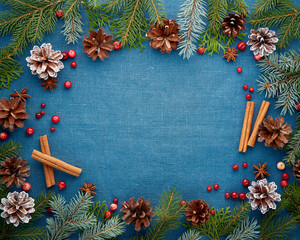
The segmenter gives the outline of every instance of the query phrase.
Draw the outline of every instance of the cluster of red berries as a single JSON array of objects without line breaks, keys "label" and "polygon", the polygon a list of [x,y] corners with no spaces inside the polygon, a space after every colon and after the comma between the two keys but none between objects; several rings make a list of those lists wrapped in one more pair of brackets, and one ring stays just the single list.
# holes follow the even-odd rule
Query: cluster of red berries
[{"label": "cluster of red berries", "polygon": [[285,188],[285,186],[286,188],[289,184],[287,180],[289,179],[289,174],[287,173],[283,173],[282,175],[282,179],[283,179],[280,184],[281,184],[281,186]]},{"label": "cluster of red berries", "polygon": [[[236,171],[237,170],[239,169],[239,166],[236,164],[235,163],[232,167],[232,169]],[[247,168],[248,166],[248,165],[245,161],[242,165],[243,168]]]},{"label": "cluster of red berries", "polygon": [[225,193],[225,198],[228,199],[231,197],[232,199],[236,199],[239,198],[241,200],[245,200],[246,196],[247,195],[243,192],[240,192],[238,195],[238,193],[234,191],[234,192],[231,193],[231,194],[228,192]]},{"label": "cluster of red berries", "polygon": [[114,198],[113,201],[113,202],[110,206],[110,210],[111,210],[110,212],[109,210],[104,213],[104,218],[107,219],[112,217],[112,213],[111,211],[115,211],[117,210],[118,206],[117,207],[118,202],[118,198]]},{"label": "cluster of red berries", "polygon": [[219,188],[219,185],[218,184],[214,184],[214,185],[212,189],[212,186],[207,186],[207,191],[212,191],[213,188],[215,189],[216,190],[220,189]]},{"label": "cluster of red berries", "polygon": [[[69,57],[71,58],[75,58],[76,54],[76,51],[72,49],[70,49],[67,54],[67,52],[61,52],[61,53],[63,56],[62,60],[64,60],[64,61],[68,59]],[[67,89],[71,88],[72,84],[71,81],[65,81],[64,86]],[[71,61],[71,66],[72,68],[76,68],[77,67],[77,63],[73,61],[72,63]]]}]

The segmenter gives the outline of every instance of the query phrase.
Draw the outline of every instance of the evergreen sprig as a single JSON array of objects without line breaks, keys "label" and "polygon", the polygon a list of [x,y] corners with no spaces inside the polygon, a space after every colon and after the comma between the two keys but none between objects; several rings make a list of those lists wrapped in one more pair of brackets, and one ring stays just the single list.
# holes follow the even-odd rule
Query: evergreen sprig
[{"label": "evergreen sprig", "polygon": [[267,27],[273,28],[278,27],[279,29],[277,33],[279,40],[277,45],[281,49],[287,47],[293,39],[298,39],[300,36],[300,7],[295,5],[292,0],[258,0],[255,6],[256,9],[252,13],[252,18],[249,23],[255,28],[269,26]]},{"label": "evergreen sprig", "polygon": [[16,143],[15,141],[8,141],[7,143],[3,143],[0,147],[0,161],[5,161],[7,157],[8,158],[12,158],[11,157],[20,155],[20,150],[19,150],[21,147],[20,143]]},{"label": "evergreen sprig", "polygon": [[66,203],[66,201],[61,195],[55,196],[50,200],[49,204],[53,209],[54,217],[46,219],[47,225],[46,227],[47,231],[47,239],[52,240],[62,240],[67,238],[78,230],[83,230],[92,227],[96,220],[94,216],[90,214],[90,208],[92,204],[91,198],[90,194],[83,195],[80,191],[78,194],[71,199],[69,203]]},{"label": "evergreen sprig", "polygon": [[[209,23],[207,29],[201,34],[199,46],[203,46],[209,53],[211,56],[214,52],[219,53],[222,49],[224,53],[228,47],[232,46],[236,39],[231,36],[224,35],[221,25],[225,16],[227,16],[228,12],[234,12],[232,13],[242,14],[246,15],[247,10],[247,6],[244,0],[208,0],[208,5],[207,18]],[[242,36],[245,36],[245,33],[242,32],[237,38],[242,40]]]},{"label": "evergreen sprig", "polygon": [[259,65],[261,68],[262,75],[260,76],[260,80],[258,80],[259,92],[265,91],[265,94],[267,98],[276,97],[277,99],[275,108],[282,108],[281,114],[284,115],[288,112],[293,115],[293,113],[299,98],[300,80],[300,54],[295,51],[291,51],[283,54],[274,53],[260,61]]},{"label": "evergreen sprig", "polygon": [[177,239],[179,240],[200,240],[201,238],[200,234],[195,230],[194,229],[190,229],[188,230],[184,233],[183,234],[182,236]]},{"label": "evergreen sprig", "polygon": [[257,220],[251,219],[253,220],[249,220],[249,218],[248,218],[233,231],[232,234],[228,235],[226,239],[227,240],[254,240],[258,239],[259,235],[259,227],[260,227],[257,222]]},{"label": "evergreen sprig", "polygon": [[225,210],[224,208],[216,210],[215,214],[210,216],[209,220],[204,224],[200,226],[196,226],[186,225],[185,226],[196,229],[196,231],[200,233],[201,236],[205,236],[213,240],[218,239],[222,236],[230,234],[248,218],[250,214],[251,209],[248,202],[243,203],[231,211],[228,206]]},{"label": "evergreen sprig", "polygon": [[189,59],[194,52],[196,51],[197,47],[195,43],[200,38],[200,34],[205,30],[205,26],[206,8],[205,9],[206,2],[203,0],[186,0],[181,6],[178,16],[178,21],[180,32],[182,37],[182,41],[178,44],[178,49],[181,49],[178,55],[183,55],[183,58]]}]

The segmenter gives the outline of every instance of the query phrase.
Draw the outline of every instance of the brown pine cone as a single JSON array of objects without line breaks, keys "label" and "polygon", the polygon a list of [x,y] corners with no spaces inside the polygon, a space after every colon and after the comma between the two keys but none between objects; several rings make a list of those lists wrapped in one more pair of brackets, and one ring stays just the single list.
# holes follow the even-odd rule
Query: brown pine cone
[{"label": "brown pine cone", "polygon": [[17,160],[16,156],[11,158],[6,158],[6,161],[2,161],[1,163],[0,170],[0,176],[2,176],[1,184],[2,183],[6,184],[7,187],[11,187],[15,184],[17,187],[21,187],[24,183],[26,179],[25,178],[29,176],[30,176],[29,169],[30,171],[30,166],[24,166],[27,162],[27,160],[23,160],[20,156]]},{"label": "brown pine cone", "polygon": [[223,29],[223,33],[229,36],[231,36],[235,37],[239,35],[241,30],[242,31],[245,30],[244,22],[245,24],[246,20],[241,15],[234,13],[229,13],[224,19],[222,25],[221,25]]},{"label": "brown pine cone", "polygon": [[107,35],[107,34],[102,27],[101,29],[100,29],[96,32],[92,30],[89,30],[89,35],[91,36],[84,36],[83,46],[84,46],[83,52],[88,54],[88,56],[95,60],[99,57],[102,60],[109,57],[108,51],[113,51],[114,47],[113,43],[109,42],[111,41],[113,37],[111,35]]},{"label": "brown pine cone", "polygon": [[261,142],[265,141],[265,146],[270,147],[272,146],[276,151],[277,148],[281,149],[288,143],[290,139],[289,134],[293,133],[292,132],[291,126],[286,123],[284,125],[284,118],[280,116],[274,120],[273,120],[272,116],[267,117],[269,118],[265,118],[259,128],[258,137],[259,135],[258,141]]},{"label": "brown pine cone", "polygon": [[134,223],[136,232],[137,231],[141,231],[141,227],[146,228],[150,225],[151,218],[156,215],[155,214],[152,210],[153,210],[153,208],[150,204],[150,200],[145,201],[144,197],[140,197],[135,203],[135,198],[133,197],[131,198],[130,198],[128,202],[123,202],[123,207],[120,211],[124,213],[123,220],[127,219],[126,220],[126,224]]},{"label": "brown pine cone", "polygon": [[0,124],[2,124],[3,129],[7,129],[8,128],[10,132],[13,132],[16,128],[20,128],[24,127],[24,120],[29,118],[29,116],[26,111],[26,103],[20,101],[20,98],[11,98],[9,102],[6,98],[2,98],[0,101]]},{"label": "brown pine cone", "polygon": [[293,175],[295,176],[296,180],[300,180],[300,160],[297,160],[296,164],[293,166]]},{"label": "brown pine cone", "polygon": [[208,204],[203,200],[193,200],[188,203],[188,204],[185,215],[186,215],[186,220],[190,222],[194,226],[198,225],[199,226],[200,226],[205,223],[209,219],[210,215],[210,209]]},{"label": "brown pine cone", "polygon": [[171,20],[169,20],[165,18],[162,19],[163,23],[162,25],[151,23],[150,26],[151,27],[148,31],[146,35],[148,39],[152,40],[150,43],[151,48],[156,49],[161,49],[162,54],[163,53],[170,53],[174,48],[176,51],[178,43],[181,42],[181,38],[179,32],[178,24],[177,24],[175,19]]}]

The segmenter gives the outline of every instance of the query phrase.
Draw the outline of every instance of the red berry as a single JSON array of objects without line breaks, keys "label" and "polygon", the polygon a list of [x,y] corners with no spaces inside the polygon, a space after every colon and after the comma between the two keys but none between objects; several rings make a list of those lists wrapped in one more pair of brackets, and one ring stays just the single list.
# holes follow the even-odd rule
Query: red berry
[{"label": "red berry", "polygon": [[239,168],[240,167],[236,164],[235,163],[232,167],[233,170],[238,170]]},{"label": "red berry", "polygon": [[68,58],[68,54],[65,52],[61,52],[61,53],[63,56],[62,60],[67,60]]},{"label": "red berry", "polygon": [[283,172],[282,177],[284,180],[288,180],[289,178],[289,174],[288,173],[284,173]]},{"label": "red berry", "polygon": [[104,218],[107,219],[112,217],[112,213],[110,211],[106,211],[104,215]]},{"label": "red berry", "polygon": [[50,214],[54,213],[53,212],[53,208],[50,206],[48,207],[47,208],[47,212]]},{"label": "red berry", "polygon": [[41,107],[44,108],[46,107],[46,104],[45,103],[41,103]]},{"label": "red berry", "polygon": [[125,204],[128,205],[129,205],[129,202],[125,201],[127,202],[125,202],[122,204],[122,208],[125,208],[126,207]]},{"label": "red berry", "polygon": [[212,216],[213,215],[215,214],[215,210],[212,209],[210,212]]},{"label": "red berry", "polygon": [[248,165],[245,161],[242,165],[243,168],[247,168],[248,166]]},{"label": "red berry", "polygon": [[248,85],[245,84],[243,87],[244,90],[247,90],[248,89]]},{"label": "red berry", "polygon": [[57,9],[56,11],[56,15],[59,19],[60,18],[63,16],[63,11],[61,9]]},{"label": "red berry", "polygon": [[231,198],[236,199],[237,199],[238,195],[238,193],[236,192],[232,192],[231,194]]},{"label": "red berry", "polygon": [[42,110],[40,113],[42,114],[40,115],[45,115],[45,111]]},{"label": "red berry", "polygon": [[219,189],[219,185],[218,184],[214,184],[214,189],[217,190]]},{"label": "red berry", "polygon": [[0,135],[0,139],[3,141],[7,139],[8,135],[6,132],[1,132]]},{"label": "red berry", "polygon": [[296,104],[297,111],[300,111],[300,102]]},{"label": "red berry", "polygon": [[246,94],[245,98],[248,100],[250,100],[252,96],[250,94]]},{"label": "red berry", "polygon": [[22,186],[23,191],[24,191],[28,192],[31,188],[31,184],[27,182],[25,182]]},{"label": "red berry", "polygon": [[244,51],[245,50],[247,46],[245,42],[240,42],[237,46],[238,49],[242,51]]},{"label": "red berry", "polygon": [[180,201],[180,206],[182,206],[186,205],[186,201],[185,200],[181,200],[183,201]]},{"label": "red berry", "polygon": [[246,196],[246,194],[242,192],[241,193],[240,192],[238,196],[240,200],[245,200]]},{"label": "red berry", "polygon": [[30,127],[29,126],[26,130],[26,134],[30,136],[34,134],[34,129]]},{"label": "red berry", "polygon": [[228,199],[231,197],[230,193],[228,192],[225,193],[225,198]]},{"label": "red berry", "polygon": [[56,115],[55,114],[52,118],[52,122],[54,123],[58,123],[60,121],[60,117]]},{"label": "red berry", "polygon": [[250,88],[249,90],[250,92],[254,92],[254,88]]},{"label": "red berry", "polygon": [[288,181],[284,180],[282,180],[280,184],[281,184],[281,186],[285,188],[286,187],[289,185]]},{"label": "red berry", "polygon": [[71,62],[71,66],[72,68],[76,68],[77,67],[77,63],[75,62]]},{"label": "red berry", "polygon": [[208,186],[207,189],[207,191],[212,191],[212,187],[210,186]]},{"label": "red berry", "polygon": [[67,90],[68,89],[71,88],[72,84],[71,81],[65,81],[64,86]]},{"label": "red berry", "polygon": [[113,203],[118,204],[118,198],[114,198],[113,201]]},{"label": "red berry", "polygon": [[121,43],[118,41],[114,41],[113,44],[114,44],[114,48],[115,50],[119,50],[121,47]]},{"label": "red berry", "polygon": [[254,58],[256,61],[260,61],[262,58],[259,54],[257,55],[255,55]]},{"label": "red berry", "polygon": [[118,207],[117,204],[113,203],[110,205],[110,210],[113,211],[117,210]]},{"label": "red berry", "polygon": [[40,113],[36,113],[35,116],[38,120],[39,119],[42,117],[42,114]]},{"label": "red berry", "polygon": [[51,127],[50,130],[50,131],[54,132],[55,131],[55,127]]},{"label": "red berry", "polygon": [[204,54],[205,50],[203,46],[202,46],[197,49],[197,50],[199,54]]},{"label": "red berry", "polygon": [[76,56],[76,52],[72,49],[68,51],[68,57],[73,58]]},{"label": "red berry", "polygon": [[247,187],[248,185],[249,187],[249,183],[250,183],[248,179],[244,179],[242,182],[243,186]]},{"label": "red berry", "polygon": [[62,190],[66,187],[66,183],[65,182],[61,180],[60,182],[59,180],[58,186],[60,190]]},{"label": "red berry", "polygon": [[242,68],[240,66],[238,69],[237,67],[237,72],[240,73],[242,72]]}]

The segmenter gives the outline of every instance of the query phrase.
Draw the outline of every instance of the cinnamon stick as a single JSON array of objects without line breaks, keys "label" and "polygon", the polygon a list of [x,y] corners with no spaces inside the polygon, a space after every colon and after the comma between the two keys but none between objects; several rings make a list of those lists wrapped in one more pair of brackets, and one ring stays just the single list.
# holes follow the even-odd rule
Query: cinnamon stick
[{"label": "cinnamon stick", "polygon": [[263,119],[264,119],[269,107],[270,103],[266,101],[263,101],[260,108],[259,112],[254,125],[251,136],[250,137],[248,142],[248,146],[254,147],[256,140],[259,129],[259,125],[262,123]]},{"label": "cinnamon stick", "polygon": [[74,176],[78,177],[82,171],[83,170],[79,168],[71,165],[62,161],[58,159],[43,153],[36,150],[33,150],[32,155],[31,157],[36,160],[42,162],[42,163],[59,170]]},{"label": "cinnamon stick", "polygon": [[[245,112],[243,125],[241,134],[239,147],[238,151],[241,152],[246,152],[247,148],[247,144],[250,133],[252,121],[254,110],[255,103],[251,101],[248,101],[246,105],[246,109]],[[246,144],[246,148],[245,146]]]},{"label": "cinnamon stick", "polygon": [[[51,187],[55,185],[55,180],[53,168],[45,164],[43,164],[45,179],[47,188]],[[48,141],[47,136],[46,134],[45,136],[41,136],[40,138],[41,152],[50,156],[51,155]]]}]

